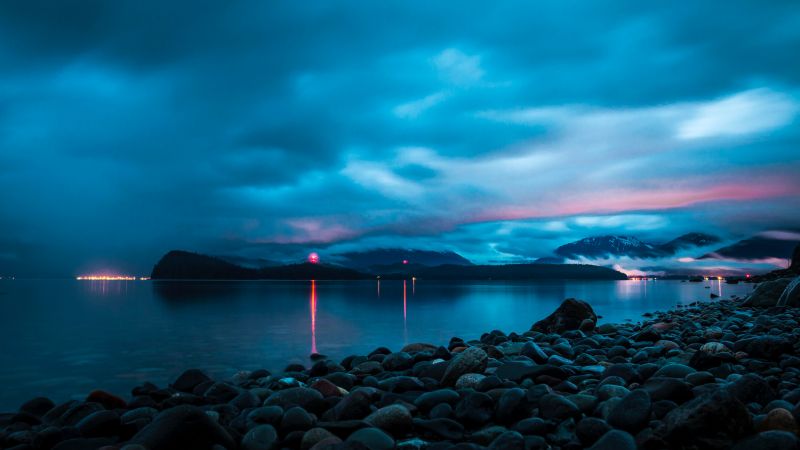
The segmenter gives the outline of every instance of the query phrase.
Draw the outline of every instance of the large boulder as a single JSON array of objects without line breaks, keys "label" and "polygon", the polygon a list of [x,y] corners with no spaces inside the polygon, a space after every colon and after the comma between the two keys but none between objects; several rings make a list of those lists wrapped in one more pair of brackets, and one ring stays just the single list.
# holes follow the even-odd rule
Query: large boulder
[{"label": "large boulder", "polygon": [[784,306],[795,307],[800,306],[800,275],[791,281],[784,290],[777,302],[777,306]]},{"label": "large boulder", "polygon": [[536,331],[548,333],[562,333],[566,331],[579,329],[583,321],[588,319],[596,323],[597,317],[591,306],[587,302],[572,298],[568,298],[550,315],[544,319],[537,322],[531,327],[531,331]]},{"label": "large boulder", "polygon": [[762,307],[770,307],[775,306],[786,288],[792,280],[791,278],[782,278],[769,281],[764,281],[758,284],[754,290],[745,300],[742,304],[742,306]]}]

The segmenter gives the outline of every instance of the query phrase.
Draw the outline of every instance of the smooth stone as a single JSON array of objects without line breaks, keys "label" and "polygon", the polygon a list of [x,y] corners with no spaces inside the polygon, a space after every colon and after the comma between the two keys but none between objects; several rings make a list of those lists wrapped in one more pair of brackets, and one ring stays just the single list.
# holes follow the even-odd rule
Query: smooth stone
[{"label": "smooth stone", "polygon": [[414,401],[414,405],[422,411],[426,412],[430,410],[435,406],[441,403],[455,404],[459,401],[460,397],[458,393],[451,389],[439,389],[439,390],[428,392],[421,395]]},{"label": "smooth stone", "polygon": [[333,434],[324,428],[317,427],[311,429],[304,433],[303,437],[301,440],[301,450],[308,450],[321,442],[329,439],[333,442],[341,442],[341,440]]},{"label": "smooth stone", "polygon": [[314,389],[303,387],[294,387],[277,391],[270,395],[264,403],[264,406],[276,405],[281,407],[287,409],[293,406],[299,406],[308,410],[308,405],[323,398],[322,394],[318,391]]},{"label": "smooth stone", "polygon": [[595,442],[595,444],[590,447],[590,450],[636,450],[637,446],[633,436],[624,431],[618,430],[611,430],[606,433]]},{"label": "smooth stone", "polygon": [[662,367],[652,375],[654,377],[686,378],[685,377],[690,374],[696,372],[694,368],[681,364],[671,363],[673,364],[668,364]]},{"label": "smooth stone", "polygon": [[443,439],[452,440],[459,440],[463,438],[464,430],[464,426],[460,423],[450,419],[427,419],[429,420],[415,418],[413,421],[415,429],[422,429],[430,432]]},{"label": "smooth stone", "polygon": [[379,429],[377,428],[362,428],[349,436],[346,440],[346,442],[356,442],[362,444],[370,450],[390,450],[394,448],[395,444],[394,440],[388,435]]},{"label": "smooth stone", "polygon": [[97,437],[106,437],[116,435],[119,431],[121,424],[120,417],[115,411],[105,410],[101,410],[93,413],[85,417],[75,425],[76,427],[83,436],[88,438]]},{"label": "smooth stone", "polygon": [[151,423],[141,430],[131,439],[131,443],[143,445],[151,450],[169,450],[179,448],[209,448],[215,444],[228,448],[235,448],[235,443],[228,432],[206,415],[204,411],[196,407],[187,405],[181,405],[161,412]]},{"label": "smooth stone", "polygon": [[765,431],[744,439],[733,447],[733,450],[797,450],[800,446],[800,442],[795,434],[784,431]]},{"label": "smooth stone", "polygon": [[470,347],[465,350],[454,357],[448,365],[441,380],[441,385],[454,385],[459,377],[467,373],[482,373],[486,368],[488,360],[488,356],[486,352],[477,347]]},{"label": "smooth stone", "polygon": [[546,419],[556,420],[561,421],[570,417],[576,418],[580,417],[581,413],[580,409],[571,401],[566,398],[556,394],[545,394],[539,401],[539,406],[540,414]]},{"label": "smooth stone", "polygon": [[277,448],[278,440],[278,435],[274,427],[270,425],[264,424],[263,425],[259,425],[247,432],[242,439],[241,444],[241,450],[271,450]]},{"label": "smooth stone", "polygon": [[401,436],[411,429],[413,425],[412,415],[406,407],[396,404],[381,408],[367,416],[364,420],[369,424],[395,436]]},{"label": "smooth stone", "polygon": [[631,392],[622,399],[610,412],[608,419],[608,423],[612,426],[633,433],[637,432],[643,428],[649,423],[652,405],[650,397],[648,393],[640,388]]},{"label": "smooth stone", "polygon": [[688,402],[671,411],[664,419],[665,429],[664,438],[669,442],[675,444],[691,443],[697,445],[701,445],[718,440],[720,435],[728,436],[732,439],[748,434],[752,427],[751,417],[746,408],[738,399],[726,390],[718,390]]},{"label": "smooth stone", "polygon": [[526,450],[525,441],[522,435],[515,431],[505,431],[494,439],[489,446],[489,450]]},{"label": "smooth stone", "polygon": [[179,376],[172,385],[173,388],[179,391],[190,393],[192,392],[194,388],[204,382],[211,381],[211,378],[202,371],[198,369],[188,369]]},{"label": "smooth stone", "polygon": [[485,375],[476,373],[468,373],[459,377],[455,384],[455,388],[460,390],[469,388],[473,389],[477,389],[481,381],[487,377]]},{"label": "smooth stone", "polygon": [[593,417],[587,417],[578,422],[576,429],[576,434],[583,446],[591,446],[602,436],[612,429],[610,425],[605,421],[601,419]]},{"label": "smooth stone", "polygon": [[302,431],[310,429],[314,424],[314,420],[310,414],[302,408],[298,406],[289,409],[285,412],[281,420],[280,426],[281,432]]}]

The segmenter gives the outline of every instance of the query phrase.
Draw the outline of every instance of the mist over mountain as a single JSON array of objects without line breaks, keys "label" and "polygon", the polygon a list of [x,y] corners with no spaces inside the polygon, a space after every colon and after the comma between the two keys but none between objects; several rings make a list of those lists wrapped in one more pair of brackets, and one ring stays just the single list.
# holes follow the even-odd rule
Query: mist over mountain
[{"label": "mist over mountain", "polygon": [[340,263],[349,267],[365,269],[376,266],[383,266],[406,263],[415,265],[434,266],[449,264],[456,265],[472,265],[470,261],[457,253],[450,251],[437,251],[408,249],[386,248],[342,253],[332,255],[332,259]]},{"label": "mist over mountain", "polygon": [[557,255],[567,259],[574,259],[585,258],[592,259],[623,256],[641,259],[662,257],[674,255],[680,250],[711,245],[722,241],[718,237],[703,233],[693,232],[678,237],[664,244],[655,244],[644,242],[633,236],[620,236],[610,235],[594,237],[588,237],[575,242],[560,246],[553,252]]}]

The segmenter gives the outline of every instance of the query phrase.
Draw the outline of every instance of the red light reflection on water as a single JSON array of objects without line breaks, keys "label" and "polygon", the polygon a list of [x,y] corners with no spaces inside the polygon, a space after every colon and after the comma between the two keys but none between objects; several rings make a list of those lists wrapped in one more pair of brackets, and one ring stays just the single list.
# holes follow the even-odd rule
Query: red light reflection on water
[{"label": "red light reflection on water", "polygon": [[310,304],[311,324],[311,353],[317,353],[316,338],[316,322],[317,300],[316,287],[315,280],[311,280]]}]

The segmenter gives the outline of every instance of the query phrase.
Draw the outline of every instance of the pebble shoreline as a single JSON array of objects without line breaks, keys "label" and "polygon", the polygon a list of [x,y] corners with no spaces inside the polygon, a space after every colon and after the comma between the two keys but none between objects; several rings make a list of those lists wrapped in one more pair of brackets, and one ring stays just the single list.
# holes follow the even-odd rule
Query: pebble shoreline
[{"label": "pebble shoreline", "polygon": [[98,389],[85,399],[56,405],[42,396],[26,402],[17,412],[0,414],[0,448],[73,450],[82,449],[126,450],[199,449],[449,449],[663,449],[797,449],[800,402],[800,307],[745,307],[739,299],[706,302],[648,315],[642,323],[596,325],[597,318],[588,303],[568,298],[553,314],[522,334],[492,331],[471,342],[453,337],[446,346],[416,343],[394,352],[386,348],[336,361],[314,354],[308,367],[293,363],[277,374],[262,370],[238,373],[228,380],[213,380],[200,370],[188,369],[166,388],[144,382],[125,399]]}]

